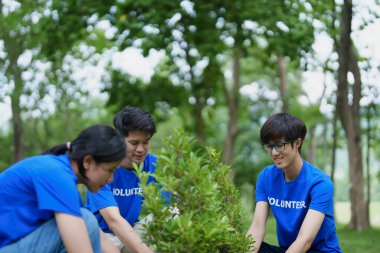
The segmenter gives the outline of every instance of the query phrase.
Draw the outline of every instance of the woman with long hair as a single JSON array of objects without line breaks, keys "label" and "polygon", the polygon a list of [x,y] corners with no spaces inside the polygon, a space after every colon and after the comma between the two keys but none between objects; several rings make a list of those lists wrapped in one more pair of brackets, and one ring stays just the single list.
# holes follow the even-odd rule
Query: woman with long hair
[{"label": "woman with long hair", "polygon": [[126,148],[124,140],[112,127],[100,124],[91,126],[82,131],[73,141],[55,146],[40,155],[30,157],[17,162],[0,174],[0,253],[25,252],[101,252],[100,230],[96,220],[92,213],[81,207],[83,206],[80,194],[77,188],[77,184],[83,184],[94,194],[113,178],[113,174],[126,154]]}]

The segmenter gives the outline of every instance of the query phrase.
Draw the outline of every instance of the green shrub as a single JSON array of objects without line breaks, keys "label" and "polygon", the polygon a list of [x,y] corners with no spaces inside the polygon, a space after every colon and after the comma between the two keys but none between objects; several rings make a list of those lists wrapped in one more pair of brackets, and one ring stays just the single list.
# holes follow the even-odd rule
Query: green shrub
[{"label": "green shrub", "polygon": [[[137,174],[140,178],[144,194],[144,210],[153,215],[153,220],[144,226],[146,230],[143,239],[157,252],[162,253],[169,252],[174,253],[187,252],[199,253],[212,252],[239,253],[248,252],[253,241],[251,237],[247,238],[244,229],[247,224],[240,201],[239,193],[232,182],[229,167],[221,163],[220,154],[210,147],[203,150],[193,151],[195,146],[193,138],[180,131],[164,139],[164,147],[158,155],[157,171],[154,176],[162,187],[161,191],[156,183],[145,186],[149,175],[138,170]],[[169,203],[164,203],[161,194],[163,189],[172,193]]]}]

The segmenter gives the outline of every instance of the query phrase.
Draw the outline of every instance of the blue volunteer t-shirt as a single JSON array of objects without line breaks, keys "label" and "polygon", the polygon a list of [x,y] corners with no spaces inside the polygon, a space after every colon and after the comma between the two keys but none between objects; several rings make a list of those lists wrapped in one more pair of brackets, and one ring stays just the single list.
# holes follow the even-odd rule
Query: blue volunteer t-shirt
[{"label": "blue volunteer t-shirt", "polygon": [[331,179],[325,174],[317,168],[303,160],[303,165],[300,173],[297,178],[290,182],[286,182],[283,170],[278,168],[275,164],[265,167],[258,177],[256,192],[256,201],[264,201],[269,203],[276,220],[277,226],[276,226],[279,245],[283,248],[288,248],[296,239],[304,219],[308,210],[311,209],[324,213],[325,217],[321,227],[309,250],[315,250],[323,252],[342,252],[339,245],[334,222],[333,199],[333,185]]},{"label": "blue volunteer t-shirt", "polygon": [[67,155],[39,155],[22,160],[16,163],[0,174],[0,247],[10,244],[20,239],[35,230],[45,222],[54,217],[54,212],[61,212],[81,217],[81,213],[80,209],[82,202],[77,187],[77,178],[73,172]]},{"label": "blue volunteer t-shirt", "polygon": [[[103,218],[100,213],[99,210],[106,207],[115,206],[119,208],[121,216],[128,221],[132,228],[138,220],[142,206],[142,189],[139,185],[140,181],[133,170],[128,170],[120,166],[115,172],[114,174],[112,183],[107,183],[101,190],[96,193],[91,193],[87,189],[86,206],[90,211],[94,213],[97,218],[100,227],[104,232],[108,233],[112,232]],[[143,171],[153,174],[156,168],[155,164],[158,158],[152,154],[148,154],[144,161]],[[155,181],[153,177],[149,177],[147,184]]]}]

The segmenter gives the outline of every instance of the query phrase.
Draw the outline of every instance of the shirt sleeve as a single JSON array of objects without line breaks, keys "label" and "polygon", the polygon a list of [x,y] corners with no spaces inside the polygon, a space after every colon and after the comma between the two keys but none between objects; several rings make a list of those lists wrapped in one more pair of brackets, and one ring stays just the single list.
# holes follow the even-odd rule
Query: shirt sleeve
[{"label": "shirt sleeve", "polygon": [[259,174],[256,186],[256,202],[261,201],[263,201],[268,202],[267,195],[266,197],[264,186],[264,171],[263,171]]},{"label": "shirt sleeve", "polygon": [[38,173],[33,177],[33,181],[38,201],[38,205],[39,209],[44,210],[48,210],[56,212],[61,212],[81,217],[81,213],[80,208],[81,204],[80,195],[78,191],[76,186],[76,182],[73,176],[67,172],[52,168],[49,168],[49,170],[46,170],[42,173]]},{"label": "shirt sleeve", "polygon": [[310,194],[311,198],[311,200],[309,208],[314,210],[319,211],[325,214],[330,214],[331,206],[333,203],[333,190],[334,192],[332,181],[327,178],[321,178],[316,181],[316,182],[312,187]]},{"label": "shirt sleeve", "polygon": [[118,205],[113,195],[111,185],[112,184],[108,183],[105,186],[96,193],[92,193],[87,190],[86,202],[86,206],[90,211],[94,213],[105,207],[114,206],[118,207]]},{"label": "shirt sleeve", "polygon": [[169,204],[172,194],[170,191],[164,191],[162,190],[162,186],[157,181],[154,176],[152,176],[156,171],[156,169],[157,157],[153,155],[149,155],[149,159],[147,159],[144,161],[144,165],[145,171],[151,174],[148,178],[147,184],[154,183],[158,183],[158,187],[160,188],[161,192],[161,198],[163,198],[165,204]]}]

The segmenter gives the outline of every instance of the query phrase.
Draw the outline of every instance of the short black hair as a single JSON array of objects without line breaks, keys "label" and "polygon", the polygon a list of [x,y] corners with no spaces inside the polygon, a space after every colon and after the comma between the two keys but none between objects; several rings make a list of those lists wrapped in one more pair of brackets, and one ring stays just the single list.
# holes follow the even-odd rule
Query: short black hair
[{"label": "short black hair", "polygon": [[114,126],[119,133],[124,136],[128,136],[130,131],[141,131],[147,133],[151,138],[156,132],[156,126],[151,114],[149,112],[137,107],[127,106],[119,111],[114,117],[113,122]]},{"label": "short black hair", "polygon": [[[303,141],[306,135],[307,131],[306,125],[302,120],[295,116],[282,112],[284,113],[278,113],[274,114],[268,118],[261,128],[260,132],[260,136],[261,142],[267,144],[270,142],[274,142],[283,139],[286,141],[294,141],[299,138]],[[302,142],[298,150],[300,151],[302,146]]]}]

